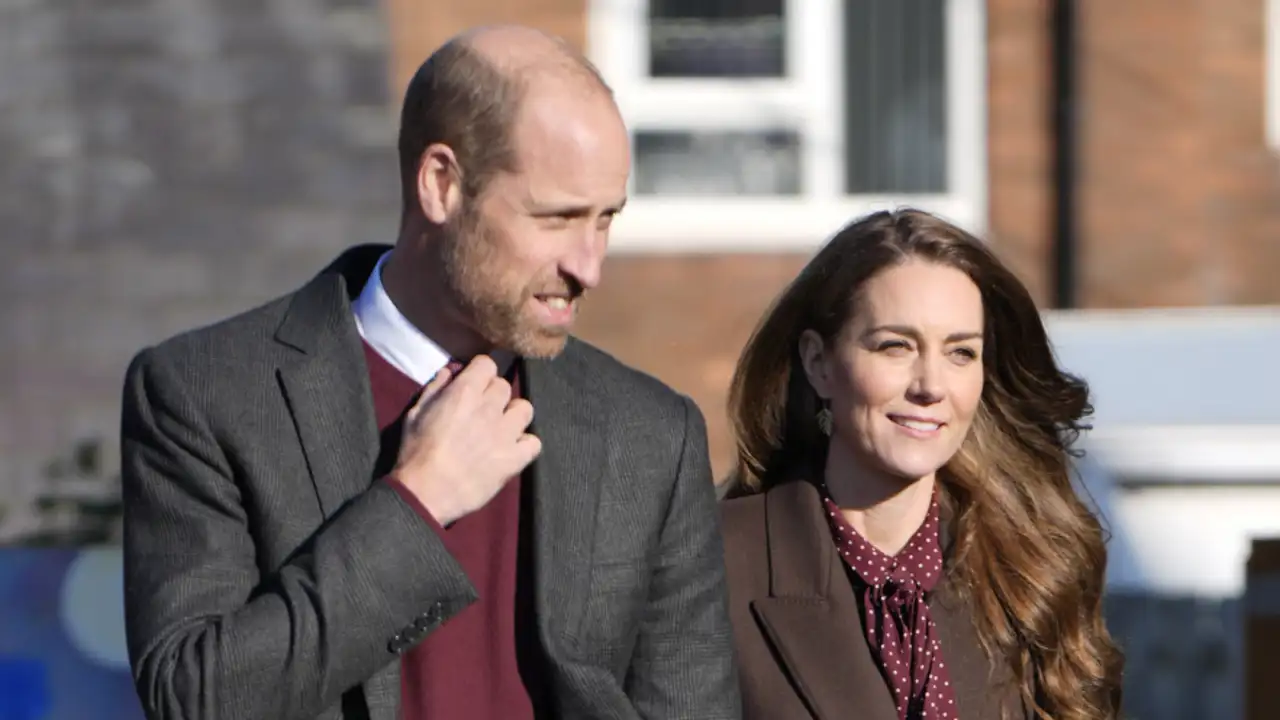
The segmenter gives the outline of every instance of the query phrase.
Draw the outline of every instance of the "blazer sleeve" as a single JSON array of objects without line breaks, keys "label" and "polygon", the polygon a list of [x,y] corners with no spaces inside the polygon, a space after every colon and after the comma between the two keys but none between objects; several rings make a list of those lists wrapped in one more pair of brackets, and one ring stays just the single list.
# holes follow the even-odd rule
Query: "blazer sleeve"
[{"label": "blazer sleeve", "polygon": [[371,677],[446,619],[475,600],[476,592],[434,532],[387,482],[379,482],[340,511],[276,572],[260,574],[250,516],[238,485],[231,452],[226,452],[196,398],[214,394],[202,382],[186,382],[169,358],[151,348],[136,355],[125,377],[121,431],[126,631],[131,665],[144,712],[150,720],[288,720],[314,717],[340,701],[343,693]]},{"label": "blazer sleeve", "polygon": [[651,719],[696,718],[702,720],[737,719],[741,717],[739,688],[731,634],[720,520],[708,454],[705,419],[693,401],[682,396],[686,421],[673,493],[670,498],[650,586],[648,601],[626,682],[626,690],[640,716]]}]

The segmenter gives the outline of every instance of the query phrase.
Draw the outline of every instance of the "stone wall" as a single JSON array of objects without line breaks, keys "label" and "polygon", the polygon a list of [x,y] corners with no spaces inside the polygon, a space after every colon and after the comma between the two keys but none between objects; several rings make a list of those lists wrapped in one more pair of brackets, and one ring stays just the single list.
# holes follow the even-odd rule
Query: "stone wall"
[{"label": "stone wall", "polygon": [[[335,251],[353,242],[393,239],[398,205],[393,125],[387,88],[387,24],[372,0],[134,0],[49,2],[9,0],[0,4],[0,223],[7,260],[0,268],[0,497],[16,503],[28,496],[44,462],[83,437],[117,433],[121,376],[131,355],[143,345],[277,295],[316,271]],[[0,540],[16,528],[12,517],[0,523]]]}]

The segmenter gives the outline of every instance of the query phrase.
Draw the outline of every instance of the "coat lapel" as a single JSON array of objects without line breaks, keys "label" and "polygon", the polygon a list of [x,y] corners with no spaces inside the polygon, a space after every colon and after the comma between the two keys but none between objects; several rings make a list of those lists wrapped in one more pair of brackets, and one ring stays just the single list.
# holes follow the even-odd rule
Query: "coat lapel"
[{"label": "coat lapel", "polygon": [[[752,601],[752,609],[812,713],[820,720],[898,720],[889,690],[867,648],[858,609],[825,520],[817,492],[809,482],[794,481],[775,488],[765,498],[771,595]],[[853,695],[861,712],[855,716],[847,715]]]},{"label": "coat lapel", "polygon": [[[385,246],[361,246],[345,253],[296,294],[276,334],[276,340],[298,351],[293,361],[282,363],[277,373],[324,517],[330,518],[349,501],[368,489],[380,447],[372,396],[361,341],[352,316],[351,301],[363,286]],[[370,717],[379,720],[392,720],[398,712],[400,685],[399,662],[393,662],[362,685]]]},{"label": "coat lapel", "polygon": [[[974,611],[972,605],[957,593],[945,579],[929,597],[929,606],[954,691],[958,717],[968,720],[1008,720],[1030,716],[1024,707],[1010,668],[993,664],[984,651],[974,623]],[[944,502],[941,508],[940,540],[948,571],[953,557],[956,532],[954,509]]]},{"label": "coat lapel", "polygon": [[526,476],[532,482],[533,532],[533,569],[539,634],[546,650],[556,657],[556,648],[563,637],[576,638],[582,618],[589,585],[601,485],[607,470],[605,415],[598,399],[606,395],[571,341],[562,354],[553,360],[526,359],[522,384],[535,409],[532,431],[542,440],[542,452]]},{"label": "coat lapel", "polygon": [[1012,673],[1007,669],[993,666],[983,650],[972,620],[973,614],[969,604],[949,591],[944,584],[930,599],[930,612],[933,618],[954,692],[958,717],[963,719],[986,720],[1027,717],[1018,691],[1012,680]]},{"label": "coat lapel", "polygon": [[358,373],[363,366],[354,364],[350,358],[309,358],[279,371],[280,382],[291,410],[310,473],[324,516],[330,518],[347,502],[369,488],[371,471],[377,458],[378,438],[368,383]]},{"label": "coat lapel", "polygon": [[[351,295],[363,286],[363,277],[352,286],[336,267],[322,272],[296,295],[275,337],[299,352],[294,361],[283,364],[277,371],[324,515],[329,518],[348,501],[367,489],[373,478],[369,476],[377,456],[379,441],[369,380],[360,339],[351,311]],[[355,264],[345,254],[334,266]]]}]

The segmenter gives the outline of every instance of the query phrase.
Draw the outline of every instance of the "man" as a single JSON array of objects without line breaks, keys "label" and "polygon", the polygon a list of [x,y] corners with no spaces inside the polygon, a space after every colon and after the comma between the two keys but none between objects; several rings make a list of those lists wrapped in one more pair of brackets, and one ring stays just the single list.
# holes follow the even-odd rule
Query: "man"
[{"label": "man", "polygon": [[210,327],[186,333],[138,353],[126,376],[122,427],[127,631],[137,690],[150,718],[449,720],[555,718],[737,718],[739,705],[725,598],[723,560],[702,415],[688,399],[568,335],[582,295],[598,284],[610,223],[623,205],[630,162],[628,136],[607,87],[585,60],[558,41],[526,28],[503,27],[475,30],[451,41],[424,63],[406,93],[399,142],[405,213],[395,248],[355,247],[292,295]]}]

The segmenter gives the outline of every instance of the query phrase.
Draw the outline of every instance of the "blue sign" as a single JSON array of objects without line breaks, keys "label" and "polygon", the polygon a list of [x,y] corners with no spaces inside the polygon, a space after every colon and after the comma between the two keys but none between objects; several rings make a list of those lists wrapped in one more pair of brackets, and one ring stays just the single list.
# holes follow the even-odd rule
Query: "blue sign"
[{"label": "blue sign", "polygon": [[143,720],[128,666],[124,632],[122,558],[118,548],[44,549],[0,548],[0,720]]},{"label": "blue sign", "polygon": [[51,705],[45,668],[42,662],[36,659],[0,657],[0,720],[41,720],[48,717]]}]

